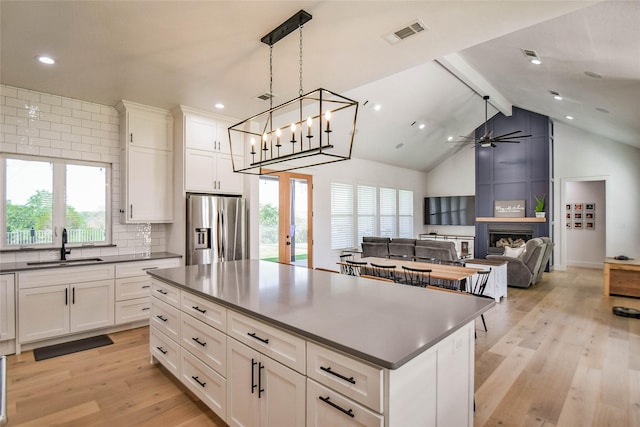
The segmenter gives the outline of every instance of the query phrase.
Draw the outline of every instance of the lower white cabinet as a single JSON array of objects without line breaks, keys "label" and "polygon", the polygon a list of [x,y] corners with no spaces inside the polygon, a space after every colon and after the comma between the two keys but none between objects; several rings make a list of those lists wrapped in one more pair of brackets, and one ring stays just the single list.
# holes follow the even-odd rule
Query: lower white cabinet
[{"label": "lower white cabinet", "polygon": [[281,364],[232,338],[227,337],[227,370],[228,374],[227,391],[227,423],[231,426],[241,426],[245,427],[256,426],[303,426],[305,422],[305,377],[297,372]]},{"label": "lower white cabinet", "polygon": [[114,324],[114,280],[101,280],[91,282],[20,289],[19,294],[19,331],[20,341],[24,343],[72,333],[110,326]]},{"label": "lower white cabinet", "polygon": [[14,274],[2,274],[0,277],[0,342],[15,339],[15,295]]},{"label": "lower white cabinet", "polygon": [[319,384],[308,378],[307,383],[307,427],[335,426],[354,427],[358,426],[367,427],[383,427],[384,423],[384,418],[380,415],[326,387]]},{"label": "lower white cabinet", "polygon": [[226,419],[226,396],[227,392],[226,379],[220,375],[193,355],[182,347],[181,354],[181,381],[209,407],[217,413],[223,420]]},{"label": "lower white cabinet", "polygon": [[181,359],[180,347],[176,342],[169,338],[152,325],[150,326],[150,353],[158,360],[176,377],[180,377],[180,357]]}]

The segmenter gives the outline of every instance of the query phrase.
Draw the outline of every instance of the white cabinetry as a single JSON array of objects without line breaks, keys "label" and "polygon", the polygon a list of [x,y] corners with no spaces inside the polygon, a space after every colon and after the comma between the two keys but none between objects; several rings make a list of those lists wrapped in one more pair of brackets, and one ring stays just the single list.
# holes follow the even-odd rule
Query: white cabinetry
[{"label": "white cabinetry", "polygon": [[18,274],[19,294],[19,342],[25,343],[62,335],[110,326],[114,324],[114,265],[102,265],[98,266],[67,268],[52,270],[36,270]]},{"label": "white cabinetry", "polygon": [[121,324],[144,320],[149,318],[151,304],[149,299],[151,284],[151,278],[146,271],[162,268],[178,267],[180,263],[179,259],[175,258],[173,259],[162,259],[156,260],[128,262],[116,264],[115,269],[115,324]]},{"label": "white cabinetry", "polygon": [[172,184],[173,178],[173,120],[171,114],[167,111],[122,100],[117,106],[120,113],[121,153],[121,198],[120,205],[121,221],[125,223],[147,222],[162,223],[171,222],[173,218]]},{"label": "white cabinetry", "polygon": [[228,396],[227,423],[231,426],[241,426],[245,427],[256,426],[302,426],[305,422],[305,377],[299,373],[279,363],[251,348],[229,337],[227,342],[228,378]]},{"label": "white cabinetry", "polygon": [[0,277],[0,355],[11,354],[15,349],[15,282],[13,274],[2,274]]},{"label": "white cabinetry", "polygon": [[218,118],[208,117],[204,113],[182,107],[181,112],[185,124],[182,137],[184,141],[184,169],[185,191],[192,192],[242,194],[243,188],[243,180],[242,175],[233,172],[233,163],[239,164],[243,163],[242,147],[234,147],[234,154],[232,158],[228,135],[228,128],[232,123]]}]

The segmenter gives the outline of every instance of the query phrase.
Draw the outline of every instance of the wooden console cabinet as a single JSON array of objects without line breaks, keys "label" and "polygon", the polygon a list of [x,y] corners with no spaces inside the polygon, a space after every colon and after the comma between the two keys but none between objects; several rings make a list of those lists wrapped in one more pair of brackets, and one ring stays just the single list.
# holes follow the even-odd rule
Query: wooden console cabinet
[{"label": "wooden console cabinet", "polygon": [[635,297],[640,297],[640,261],[634,260],[618,260],[611,258],[606,258],[604,262],[604,276],[603,291],[605,296],[613,295],[611,294]]}]

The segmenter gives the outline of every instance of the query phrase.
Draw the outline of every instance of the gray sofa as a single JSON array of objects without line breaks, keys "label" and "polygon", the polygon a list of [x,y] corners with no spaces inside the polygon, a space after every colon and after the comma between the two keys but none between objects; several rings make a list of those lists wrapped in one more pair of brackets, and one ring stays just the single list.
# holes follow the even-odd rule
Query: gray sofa
[{"label": "gray sofa", "polygon": [[487,255],[487,259],[503,260],[508,262],[507,267],[507,285],[515,287],[526,288],[536,283],[541,280],[546,264],[550,256],[553,244],[549,239],[548,244],[543,240],[549,238],[534,238],[527,241],[525,246],[526,248],[522,256],[517,258],[500,255]]},{"label": "gray sofa", "polygon": [[362,257],[394,258],[399,259],[413,259],[424,260],[435,259],[439,261],[457,261],[458,258],[454,243],[449,241],[421,240],[402,238],[363,237],[362,248]]}]

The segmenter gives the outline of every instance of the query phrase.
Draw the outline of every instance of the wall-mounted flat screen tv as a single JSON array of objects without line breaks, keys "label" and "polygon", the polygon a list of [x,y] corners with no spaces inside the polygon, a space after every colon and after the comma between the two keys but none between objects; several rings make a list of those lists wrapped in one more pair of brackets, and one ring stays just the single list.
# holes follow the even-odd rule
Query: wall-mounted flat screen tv
[{"label": "wall-mounted flat screen tv", "polygon": [[442,197],[429,197],[424,199],[424,225],[475,225],[475,196],[444,196]]}]

